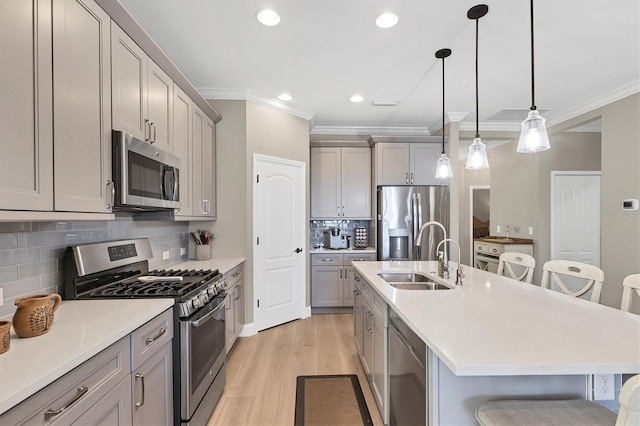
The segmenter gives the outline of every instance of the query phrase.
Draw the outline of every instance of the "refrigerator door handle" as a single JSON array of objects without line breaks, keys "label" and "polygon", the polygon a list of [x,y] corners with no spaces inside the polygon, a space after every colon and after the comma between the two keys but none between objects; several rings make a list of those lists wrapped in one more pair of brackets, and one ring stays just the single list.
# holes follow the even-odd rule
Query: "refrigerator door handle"
[{"label": "refrigerator door handle", "polygon": [[418,229],[420,229],[421,228],[423,224],[422,207],[421,195],[419,191],[417,194],[417,195],[418,223]]},{"label": "refrigerator door handle", "polygon": [[412,240],[412,245],[415,240],[416,240],[418,232],[418,214],[417,207],[418,205],[415,192],[412,192],[411,198],[412,212],[412,225],[413,229]]}]

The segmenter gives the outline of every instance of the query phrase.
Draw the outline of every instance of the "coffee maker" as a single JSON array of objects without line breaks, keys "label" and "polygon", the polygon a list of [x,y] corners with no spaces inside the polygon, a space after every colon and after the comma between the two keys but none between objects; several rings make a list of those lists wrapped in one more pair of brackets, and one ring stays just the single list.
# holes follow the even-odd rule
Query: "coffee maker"
[{"label": "coffee maker", "polygon": [[323,239],[324,247],[331,249],[344,249],[349,248],[349,240],[348,236],[340,234],[340,228],[331,228],[331,229],[323,231]]}]

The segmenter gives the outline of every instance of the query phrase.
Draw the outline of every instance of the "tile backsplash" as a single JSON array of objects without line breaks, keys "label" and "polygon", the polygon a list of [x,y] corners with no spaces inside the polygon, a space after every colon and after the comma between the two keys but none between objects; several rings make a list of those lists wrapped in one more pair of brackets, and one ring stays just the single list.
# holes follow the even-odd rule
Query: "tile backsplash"
[{"label": "tile backsplash", "polygon": [[[64,254],[67,246],[96,242],[146,237],[150,240],[154,258],[149,261],[151,270],[187,259],[188,255],[180,256],[180,247],[189,248],[189,222],[147,221],[134,220],[132,216],[122,216],[113,221],[101,221],[0,223],[0,286],[3,290],[4,304],[0,308],[0,318],[15,313],[14,302],[16,298],[33,294],[61,292],[63,283]],[[171,253],[168,260],[162,260],[162,252],[167,250]]]},{"label": "tile backsplash", "polygon": [[310,241],[311,247],[315,247],[323,243],[323,231],[332,228],[341,228],[341,234],[351,236],[352,245],[354,241],[354,230],[358,227],[365,227],[367,230],[368,246],[372,246],[370,228],[370,221],[366,220],[310,220]]}]

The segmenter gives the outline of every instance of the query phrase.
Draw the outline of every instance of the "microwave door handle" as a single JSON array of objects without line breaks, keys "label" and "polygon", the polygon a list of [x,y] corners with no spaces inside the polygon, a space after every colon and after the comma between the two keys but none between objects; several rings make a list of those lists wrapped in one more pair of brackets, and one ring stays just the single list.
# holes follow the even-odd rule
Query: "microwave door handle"
[{"label": "microwave door handle", "polygon": [[173,171],[174,184],[172,200],[174,201],[178,201],[179,197],[179,192],[178,194],[179,188],[179,170],[174,167],[172,167]]},{"label": "microwave door handle", "polygon": [[162,199],[165,200],[167,199],[167,195],[165,185],[165,178],[167,171],[168,167],[163,165],[161,168],[162,168],[162,170],[160,182],[160,187]]}]

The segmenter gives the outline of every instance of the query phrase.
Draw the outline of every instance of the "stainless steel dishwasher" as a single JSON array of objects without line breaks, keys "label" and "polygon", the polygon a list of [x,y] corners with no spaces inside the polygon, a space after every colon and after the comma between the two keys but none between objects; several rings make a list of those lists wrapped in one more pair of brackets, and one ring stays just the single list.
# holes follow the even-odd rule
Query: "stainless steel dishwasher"
[{"label": "stainless steel dishwasher", "polygon": [[403,321],[391,308],[389,314],[389,340],[390,404],[390,426],[420,425],[425,426],[427,417],[426,390],[426,345]]}]

